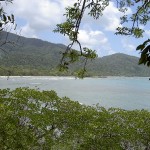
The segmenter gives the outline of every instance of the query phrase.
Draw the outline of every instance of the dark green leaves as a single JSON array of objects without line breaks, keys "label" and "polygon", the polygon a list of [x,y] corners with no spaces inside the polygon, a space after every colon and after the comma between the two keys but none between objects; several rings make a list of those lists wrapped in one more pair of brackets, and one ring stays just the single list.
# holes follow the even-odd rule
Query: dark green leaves
[{"label": "dark green leaves", "polygon": [[96,51],[94,51],[88,48],[84,47],[83,50],[83,56],[87,58],[88,59],[94,59],[98,57],[98,54],[97,56]]},{"label": "dark green leaves", "polygon": [[143,64],[148,66],[149,68],[150,64],[150,45],[147,45],[150,43],[150,39],[147,40],[142,44],[137,47],[136,50],[140,50],[141,56],[139,62],[139,64]]},{"label": "dark green leaves", "polygon": [[122,27],[118,27],[117,30],[116,35],[131,35],[137,38],[139,38],[143,37],[144,30],[143,30],[139,28],[134,28]]},{"label": "dark green leaves", "polygon": [[[137,38],[143,37],[144,30],[140,28],[140,25],[142,25],[142,26],[147,24],[150,19],[149,12],[150,6],[150,2],[148,1],[143,1],[141,4],[141,1],[134,1],[136,2],[129,0],[124,1],[120,0],[122,1],[117,1],[118,6],[120,11],[125,13],[129,8],[129,6],[132,10],[132,6],[136,5],[136,11],[135,10],[135,8],[133,8],[133,12],[134,10],[135,12],[134,12],[130,15],[124,15],[124,16],[120,18],[121,22],[121,24],[129,23],[129,22],[131,23],[130,28],[128,24],[127,24],[123,27],[118,27],[117,29],[117,33],[115,34],[126,35],[132,35],[136,37]],[[121,10],[123,9],[124,11]]]},{"label": "dark green leaves", "polygon": [[6,22],[7,20],[7,16],[6,18],[5,14],[3,14],[3,21]]}]

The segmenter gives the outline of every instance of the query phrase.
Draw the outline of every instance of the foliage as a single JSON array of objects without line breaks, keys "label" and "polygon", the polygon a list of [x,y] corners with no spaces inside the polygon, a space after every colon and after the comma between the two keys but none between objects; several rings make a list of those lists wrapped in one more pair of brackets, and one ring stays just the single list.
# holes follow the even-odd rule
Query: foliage
[{"label": "foliage", "polygon": [[[13,0],[0,0],[0,34],[5,30],[8,24],[14,24],[15,22],[14,15],[13,14],[9,15],[6,15],[8,14],[4,11],[2,3],[3,5],[4,1],[6,3],[12,3]],[[7,41],[8,36],[8,32],[7,35],[5,39],[2,40],[4,41],[0,41],[0,46],[0,50],[5,52],[5,49],[3,49],[3,45],[6,45],[8,42],[10,45],[11,41]],[[1,40],[1,34],[0,36],[0,40]]]},{"label": "foliage", "polygon": [[[144,25],[145,26],[150,20],[149,11],[150,7],[150,3],[149,1],[141,0],[142,1],[138,0],[128,0],[122,1],[123,0],[119,1],[118,0],[117,4],[121,11],[125,12],[130,8],[132,9],[133,13],[131,16],[127,16],[126,14],[121,17],[120,20],[121,18],[121,23],[124,24],[130,22],[132,23],[132,26],[130,27],[118,27],[117,30],[118,31],[117,34],[126,35],[132,35],[136,37],[137,38],[143,37],[144,30],[140,28],[140,25]],[[135,13],[134,10],[134,9],[136,9]]]},{"label": "foliage", "polygon": [[8,3],[12,3],[13,0],[0,0],[0,32],[4,30],[6,25],[9,23],[10,23],[14,24],[15,20],[14,19],[14,15],[13,14],[9,15],[7,15],[7,14],[4,10],[2,6],[2,2],[4,1],[5,3],[10,2]]},{"label": "foliage", "polygon": [[[115,34],[128,35],[132,35],[137,38],[143,37],[144,29],[140,28],[140,26],[146,26],[150,20],[150,14],[149,16],[150,8],[150,1],[148,0],[149,1],[141,0],[143,1],[137,0],[133,1],[129,0],[126,1],[128,2],[123,2],[119,3],[122,9],[123,8],[126,6],[129,7],[136,7],[136,12],[134,13],[130,16],[125,15],[122,17],[121,18],[122,24],[124,24],[130,22],[132,23],[132,26],[130,27],[118,27],[117,30],[118,32]],[[141,51],[141,56],[139,60],[139,64],[147,64],[148,68],[150,65],[150,59],[149,55],[150,49],[150,43],[149,45],[150,40],[149,39],[145,41],[144,42],[144,43],[138,46],[137,49]],[[126,9],[127,11],[127,8]]]},{"label": "foliage", "polygon": [[55,150],[59,149],[63,150],[70,150],[74,149],[78,150],[98,150],[96,149],[103,150],[107,149],[116,150],[139,149],[141,150],[149,149],[150,143],[150,112],[145,110],[138,110],[128,111],[119,109],[111,108],[107,110],[104,108],[97,105],[95,107],[82,105],[77,102],[73,101],[66,97],[60,99],[54,91],[43,91],[41,92],[33,89],[23,88],[19,88],[12,91],[8,89],[0,89],[0,149],[3,150],[10,149],[14,150],[18,149],[23,150],[40,150],[49,150],[50,149]]},{"label": "foliage", "polygon": [[[68,69],[67,65],[68,66],[73,61],[68,61],[68,57],[66,57],[71,51],[72,53],[72,47],[76,42],[79,46],[80,52],[78,55],[80,57],[84,56],[86,61],[89,59],[93,59],[97,57],[95,51],[90,50],[90,56],[92,57],[87,57],[84,55],[82,46],[78,40],[79,30],[83,16],[85,15],[85,12],[88,12],[88,16],[89,15],[95,19],[99,19],[103,14],[103,12],[110,2],[110,0],[95,0],[97,1],[91,0],[77,0],[72,7],[68,7],[66,8],[66,12],[64,15],[66,16],[66,20],[64,23],[58,24],[56,30],[55,28],[54,32],[58,32],[64,35],[68,36],[71,42],[66,49],[66,50],[63,54],[63,56],[60,67],[62,67],[66,69]],[[116,34],[125,35],[132,35],[137,38],[139,38],[143,36],[144,30],[140,28],[140,25],[144,25],[144,26],[148,23],[150,19],[149,12],[150,5],[150,1],[145,0],[139,1],[141,0],[116,0],[113,2],[115,2],[117,6],[119,11],[123,12],[123,16],[120,18],[121,24],[126,24],[127,22],[127,26],[119,27],[118,26]],[[131,15],[126,15],[126,10],[127,12],[129,8],[133,8],[133,11],[136,7],[136,12]],[[132,26],[128,28],[128,22],[131,22]],[[85,63],[83,71],[83,76],[84,74],[84,70],[86,73],[85,65],[86,67],[86,63]],[[146,57],[146,55],[141,55],[141,57]],[[91,53],[93,53],[94,57],[91,56]],[[76,54],[72,56],[76,57]],[[140,61],[139,65],[140,63],[141,65],[141,59]],[[148,55],[148,51],[146,54]],[[69,58],[71,58],[70,55]],[[146,61],[149,62],[149,60]],[[139,58],[142,59],[144,58]]]},{"label": "foliage", "polygon": [[150,39],[149,39],[142,44],[137,47],[138,48],[136,49],[141,51],[141,56],[139,62],[139,64],[144,64],[145,65],[146,63],[149,68],[150,64],[150,45],[147,44],[150,43]]},{"label": "foliage", "polygon": [[[82,1],[83,0],[79,1],[79,0],[75,3],[73,7],[70,7],[66,8],[66,13],[64,14],[66,17],[66,22],[57,25],[57,27],[54,31],[54,32],[58,32],[64,35],[67,35],[69,38],[71,42],[67,47],[65,53],[64,51],[63,56],[60,65],[60,70],[61,68],[66,69],[68,69],[68,65],[71,63],[72,63],[72,58],[81,57],[83,57],[84,61],[84,65],[83,69],[78,73],[79,78],[80,76],[82,79],[86,71],[86,66],[87,62],[89,59],[92,60],[96,58],[97,56],[95,50],[94,51],[86,47],[83,48],[78,40],[79,29],[83,15],[86,9],[87,8],[91,9],[89,13],[92,16],[97,19],[101,15],[101,11],[109,4],[104,2],[103,1],[102,6],[97,5],[93,0],[91,3],[86,4],[87,2],[86,0]],[[73,52],[72,47],[75,43],[78,44],[80,51],[78,54],[68,55],[69,54]],[[76,62],[79,59],[75,59]],[[67,54],[67,58],[66,56]]]}]

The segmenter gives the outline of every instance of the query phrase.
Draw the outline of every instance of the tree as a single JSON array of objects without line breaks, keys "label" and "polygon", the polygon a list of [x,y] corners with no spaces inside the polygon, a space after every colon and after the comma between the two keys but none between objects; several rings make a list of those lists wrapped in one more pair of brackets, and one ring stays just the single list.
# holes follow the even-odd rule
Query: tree
[{"label": "tree", "polygon": [[[14,14],[13,16],[13,14],[9,15],[7,15],[7,14],[4,10],[2,4],[2,3],[6,2],[4,3],[12,3],[13,0],[0,0],[0,35],[2,36],[3,35],[3,31],[6,30],[6,26],[9,24],[15,24]],[[5,40],[1,40],[0,43],[0,50],[4,51],[5,52],[6,52],[4,48],[2,47],[5,45],[9,43],[14,44],[13,42],[7,40],[8,36],[9,31],[8,33],[7,31]],[[14,31],[16,27],[17,26],[15,26]]]},{"label": "tree", "polygon": [[12,3],[13,0],[0,0],[0,31],[3,31],[4,30],[6,25],[9,23],[10,23],[14,24],[15,20],[14,19],[14,15],[7,15],[7,14],[4,10],[2,6],[2,2],[8,3],[6,2]]},{"label": "tree", "polygon": [[[68,69],[68,65],[73,62],[77,60],[78,60],[79,57],[84,57],[85,62],[83,70],[80,73],[81,77],[83,76],[86,71],[85,67],[88,59],[92,59],[96,58],[97,54],[93,50],[86,48],[82,48],[82,46],[78,40],[79,29],[81,24],[82,19],[85,14],[86,9],[87,10],[89,15],[95,19],[100,19],[100,16],[102,16],[105,9],[109,4],[110,0],[77,0],[77,1],[72,7],[68,7],[66,8],[66,12],[64,15],[66,16],[66,20],[63,24],[58,24],[56,29],[54,31],[68,36],[71,42],[68,46],[66,50],[63,54],[63,55],[60,66],[61,69]],[[125,35],[131,35],[137,38],[139,38],[143,36],[144,30],[143,30],[138,26],[141,25],[146,25],[150,20],[150,15],[149,17],[150,9],[150,1],[148,0],[114,0],[119,11],[120,11],[124,14],[123,15],[120,19],[122,24],[128,23],[129,21],[133,24],[132,25],[131,27],[118,27],[117,30],[116,34]],[[136,48],[141,51],[141,57],[139,61],[139,65],[143,63],[148,65],[149,67],[150,65],[150,45],[148,45],[150,41],[149,39],[146,41],[141,45]],[[72,49],[73,44],[76,43],[79,45],[80,51],[79,53],[75,53]],[[130,16],[126,16],[126,12],[129,8],[133,8],[137,10]]]},{"label": "tree", "polygon": [[[3,31],[5,31],[7,29],[7,25],[11,24],[14,25],[15,25],[14,30],[16,29],[15,19],[13,14],[9,15],[8,16],[6,12],[3,8],[3,5],[1,4],[5,3],[8,4],[6,3],[11,3],[14,1],[12,0],[0,0],[0,50],[4,52],[6,55],[7,53],[7,51],[5,47],[7,47],[8,44],[10,44],[14,46],[16,44],[12,41],[8,40],[8,38],[9,32],[6,32],[5,36],[6,34],[5,39],[4,37],[2,41],[1,39],[1,36],[4,36]],[[1,67],[1,69],[7,72],[9,76],[10,74],[11,76],[11,72],[10,70],[6,70],[6,69]]]},{"label": "tree", "polygon": [[126,150],[130,149],[145,150],[150,148],[150,112],[145,110],[138,110],[128,111],[120,109],[110,108],[108,110],[98,105],[94,107],[95,106],[91,106],[81,105],[80,103],[73,101],[66,97],[62,98],[58,97],[54,91],[40,91],[32,89],[24,88],[18,88],[14,90],[6,89],[0,90],[0,150],[7,150],[9,149],[14,150],[50,150],[48,149],[55,150],[98,150]]}]

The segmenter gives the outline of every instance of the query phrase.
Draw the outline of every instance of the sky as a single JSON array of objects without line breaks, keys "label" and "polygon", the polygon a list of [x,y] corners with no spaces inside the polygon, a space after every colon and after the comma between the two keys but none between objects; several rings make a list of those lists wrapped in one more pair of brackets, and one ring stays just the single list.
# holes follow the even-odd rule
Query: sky
[{"label": "sky", "polygon": [[[36,38],[40,39],[54,43],[60,43],[66,45],[70,42],[68,38],[58,33],[54,33],[53,31],[56,27],[56,25],[65,21],[65,16],[62,15],[65,13],[65,9],[67,6],[71,6],[78,0],[14,0],[12,4],[8,4],[4,6],[7,13],[11,13],[14,14],[17,27],[16,31],[11,31],[26,37],[32,38]],[[85,14],[79,31],[79,40],[83,47],[87,47],[97,51],[98,56],[101,57],[112,54],[117,53],[123,53],[136,56],[141,56],[137,50],[136,52],[136,47],[149,37],[150,39],[150,31],[148,27],[141,26],[145,30],[144,37],[140,39],[136,39],[130,36],[125,36],[115,35],[116,29],[120,24],[120,18],[122,15],[116,7],[115,3],[110,2],[109,6],[104,10],[103,16],[96,20]],[[130,9],[126,13],[130,15],[134,11]],[[78,49],[77,45],[75,45],[74,49]]]}]

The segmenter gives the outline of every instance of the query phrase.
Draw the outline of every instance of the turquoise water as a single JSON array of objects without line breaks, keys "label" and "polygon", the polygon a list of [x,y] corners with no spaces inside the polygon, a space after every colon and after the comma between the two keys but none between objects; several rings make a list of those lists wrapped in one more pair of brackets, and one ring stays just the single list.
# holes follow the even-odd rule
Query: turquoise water
[{"label": "turquoise water", "polygon": [[78,79],[76,79],[73,77],[9,77],[9,79],[6,78],[8,77],[0,77],[0,88],[7,88],[14,89],[18,87],[26,87],[35,88],[41,90],[55,90],[58,94],[60,96],[66,96],[72,99],[84,104],[91,105],[99,103],[100,105],[105,107],[107,108],[111,107],[115,107],[125,109],[149,109],[150,111],[150,82],[148,78],[140,77],[119,77],[97,78],[86,78],[82,80]]}]

